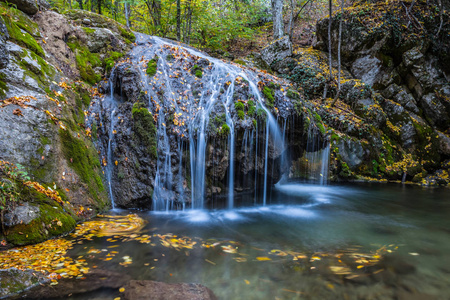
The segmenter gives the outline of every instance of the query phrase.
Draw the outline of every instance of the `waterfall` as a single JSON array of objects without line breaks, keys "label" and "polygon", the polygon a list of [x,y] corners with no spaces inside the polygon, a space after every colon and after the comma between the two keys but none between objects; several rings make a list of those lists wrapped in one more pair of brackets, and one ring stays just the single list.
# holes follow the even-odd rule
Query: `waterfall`
[{"label": "waterfall", "polygon": [[[105,169],[106,177],[108,185],[109,194],[111,199],[112,208],[115,209],[115,204],[113,192],[112,187],[112,175],[114,166],[113,159],[113,149],[112,149],[115,132],[115,128],[116,116],[115,117],[116,109],[116,104],[114,98],[114,86],[112,78],[114,74],[114,70],[112,70],[109,82],[110,91],[109,96],[110,97],[106,96],[106,103],[109,104],[111,112],[109,120],[110,122],[110,128],[108,135],[107,158],[107,163]],[[100,113],[100,119],[102,116]]]},{"label": "waterfall", "polygon": [[306,151],[305,155],[306,165],[306,170],[305,174],[308,180],[310,180],[321,185],[327,185],[328,181],[329,158],[330,156],[330,145],[329,140],[321,141],[319,133],[317,128],[313,124],[308,131],[308,137]]},{"label": "waterfall", "polygon": [[[255,175],[255,203],[257,198],[258,174],[258,164],[264,163],[264,193],[263,204],[267,203],[267,192],[270,188],[269,164],[272,159],[285,151],[285,136],[281,134],[277,121],[265,105],[266,101],[261,94],[259,85],[261,81],[260,76],[269,76],[252,69],[247,69],[208,56],[198,51],[160,38],[137,34],[136,46],[132,50],[126,62],[133,64],[142,79],[140,85],[141,95],[130,101],[148,101],[148,108],[156,122],[157,158],[154,173],[147,176],[154,176],[152,202],[152,209],[162,211],[184,207],[187,191],[184,182],[189,182],[191,202],[185,206],[195,209],[203,209],[206,201],[206,188],[213,184],[217,178],[208,178],[207,174],[214,165],[209,165],[209,158],[215,154],[210,151],[211,136],[218,134],[214,126],[218,126],[213,119],[224,113],[223,121],[228,127],[225,150],[228,160],[226,174],[227,208],[234,208],[236,160],[242,159],[243,165],[254,163]],[[262,133],[258,133],[258,129],[252,129],[251,143],[248,143],[249,133],[248,119],[243,119],[247,121],[241,153],[236,158],[236,139],[237,125],[236,102],[241,101],[245,104],[250,100],[255,100],[255,108],[263,110],[266,116],[265,123],[261,122]],[[111,182],[113,164],[112,153],[113,127],[108,144],[108,181]],[[149,62],[156,65],[156,73],[149,72]],[[244,100],[239,100],[236,95],[237,84],[240,84],[237,92],[244,96]],[[112,109],[111,119],[116,118],[117,110]],[[183,159],[183,149],[186,149],[187,158]],[[195,70],[199,69],[203,70],[199,76]],[[110,183],[110,194],[113,201],[112,189]],[[264,159],[258,159],[258,155],[264,155]],[[111,126],[116,125],[111,120]],[[247,90],[243,91],[244,84]],[[243,126],[240,122],[239,129]],[[219,152],[219,156],[225,155]]]}]

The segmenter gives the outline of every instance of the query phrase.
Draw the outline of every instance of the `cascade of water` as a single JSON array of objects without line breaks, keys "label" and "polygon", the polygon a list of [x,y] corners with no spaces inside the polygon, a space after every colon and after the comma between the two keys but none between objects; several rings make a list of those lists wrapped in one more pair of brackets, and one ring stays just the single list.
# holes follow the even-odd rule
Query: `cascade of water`
[{"label": "cascade of water", "polygon": [[107,155],[106,177],[107,177],[109,192],[113,209],[115,209],[114,194],[113,196],[112,187],[112,183],[111,185],[112,177],[113,160],[112,155],[112,141],[114,136],[115,110],[114,108],[111,112],[110,119],[110,128],[108,144]]},{"label": "cascade of water", "polygon": [[319,137],[319,134],[315,126],[310,126],[308,133],[308,137],[306,150],[305,157],[307,168],[306,172],[308,179],[316,182],[321,185],[326,185],[328,180],[328,170],[330,151],[330,145],[328,141],[322,142]]},{"label": "cascade of water", "polygon": [[269,133],[270,129],[269,122],[267,122],[265,131],[266,130],[265,157],[264,177],[264,183],[263,200],[263,204],[265,207],[267,200],[267,181],[268,163],[268,153],[269,137]]},{"label": "cascade of water", "polygon": [[258,160],[257,162],[258,154],[258,129],[256,129],[255,145],[255,164],[254,168],[255,172],[254,186],[255,188],[254,201],[255,205],[257,201],[257,184],[258,166]]},{"label": "cascade of water", "polygon": [[110,129],[108,135],[107,159],[107,163],[105,172],[106,178],[108,182],[108,188],[113,209],[115,209],[115,204],[114,197],[112,189],[112,176],[114,164],[113,163],[113,150],[112,150],[114,135],[115,120],[116,104],[114,100],[114,87],[113,80],[114,70],[112,70],[109,82],[110,91],[109,96],[110,97],[106,96],[106,103],[109,104],[111,112],[110,117]]},{"label": "cascade of water", "polygon": [[[257,106],[263,109],[266,114],[265,168],[264,181],[266,191],[268,184],[269,137],[271,138],[276,152],[284,150],[284,141],[276,120],[265,106],[264,101],[256,84],[259,80],[253,72],[208,56],[198,51],[175,44],[157,37],[150,37],[138,34],[137,45],[148,44],[152,46],[135,50],[134,57],[143,66],[138,68],[143,78],[147,78],[146,93],[149,103],[149,109],[153,111],[157,120],[157,141],[158,157],[154,184],[153,209],[160,210],[167,210],[171,207],[167,200],[175,198],[174,185],[177,193],[184,194],[183,183],[182,160],[179,161],[178,174],[172,174],[172,155],[182,155],[183,147],[181,137],[177,142],[177,148],[169,142],[168,135],[164,120],[169,120],[168,110],[170,114],[188,116],[186,124],[186,135],[189,141],[191,208],[196,209],[202,209],[204,205],[206,184],[206,165],[210,115],[219,100],[225,109],[226,123],[229,127],[228,144],[228,191],[227,200],[229,209],[234,207],[235,138],[235,126],[231,112],[234,107],[234,94],[235,80],[240,76],[249,83],[250,92],[257,100]],[[185,68],[174,75],[173,65],[181,60],[169,61],[168,57],[172,55],[174,48],[180,57],[187,53],[197,57],[197,62],[202,57],[210,63],[202,67],[208,69],[208,77],[196,78],[197,90],[200,86],[203,92],[194,94],[194,87],[182,78],[186,75],[192,76],[190,70]],[[146,71],[147,62],[156,55],[159,59],[157,61],[157,74],[153,76],[147,76]],[[258,141],[255,145],[255,187],[258,179]],[[180,104],[186,95],[193,107],[187,110]],[[243,146],[245,150],[244,158],[247,159],[247,140]],[[180,78],[177,83],[173,82],[173,77]],[[265,191],[264,198],[264,204],[267,196]],[[188,98],[186,93],[193,95]],[[255,199],[258,194],[255,189]],[[258,139],[258,131],[255,138]]]},{"label": "cascade of water", "polygon": [[326,147],[322,150],[321,165],[320,182],[319,180],[320,185],[327,185],[328,183],[329,164],[330,150],[330,145],[328,141]]}]

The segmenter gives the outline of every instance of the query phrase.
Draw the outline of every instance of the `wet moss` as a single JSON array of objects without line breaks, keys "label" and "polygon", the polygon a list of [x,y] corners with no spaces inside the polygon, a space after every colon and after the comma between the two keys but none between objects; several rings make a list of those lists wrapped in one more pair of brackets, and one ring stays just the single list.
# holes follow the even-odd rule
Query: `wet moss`
[{"label": "wet moss", "polygon": [[199,65],[194,65],[192,69],[193,74],[197,77],[200,78],[202,78],[203,74],[203,70],[202,67],[198,66]]},{"label": "wet moss", "polygon": [[274,90],[270,88],[267,86],[266,85],[263,89],[263,93],[265,97],[266,101],[266,106],[272,108],[274,104],[275,100],[274,96],[275,96]]},{"label": "wet moss", "polygon": [[156,56],[148,62],[146,72],[148,76],[152,77],[156,74],[157,68],[158,57]]},{"label": "wet moss", "polygon": [[222,123],[221,129],[220,127],[219,134],[223,137],[225,137],[229,135],[230,131],[230,127],[225,123],[223,125]]},{"label": "wet moss", "polygon": [[237,112],[238,116],[239,119],[244,120],[245,116],[245,114],[243,110],[240,110]]},{"label": "wet moss", "polygon": [[147,151],[153,158],[157,157],[156,129],[153,119],[152,115],[149,111],[145,104],[139,102],[135,102],[132,108],[133,127],[134,135],[134,140],[138,143],[143,144]]},{"label": "wet moss", "polygon": [[99,173],[100,167],[100,162],[98,158],[97,153],[93,147],[88,147],[83,140],[77,138],[68,130],[60,130],[59,133],[64,155],[70,166],[80,177],[82,181],[86,184],[91,195],[98,203],[100,200],[100,193],[104,192],[104,187]]},{"label": "wet moss", "polygon": [[248,107],[247,115],[250,117],[253,117],[254,116],[256,111],[256,107],[254,102],[253,100],[249,100],[247,103]]},{"label": "wet moss", "polygon": [[267,116],[265,110],[261,108],[258,108],[257,111],[257,118],[260,120],[266,120]]},{"label": "wet moss", "polygon": [[104,60],[104,67],[106,71],[106,72],[110,72],[112,69],[116,61],[122,57],[123,57],[123,54],[118,52],[114,52],[114,51],[110,53],[109,52],[109,57]]},{"label": "wet moss", "polygon": [[237,111],[241,110],[243,111],[245,107],[244,103],[240,102],[235,102],[235,108]]}]

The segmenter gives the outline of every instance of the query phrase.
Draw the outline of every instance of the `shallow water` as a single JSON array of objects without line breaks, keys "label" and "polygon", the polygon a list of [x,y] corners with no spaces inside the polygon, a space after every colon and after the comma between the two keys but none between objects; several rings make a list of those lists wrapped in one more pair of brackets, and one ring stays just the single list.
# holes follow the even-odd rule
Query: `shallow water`
[{"label": "shallow water", "polygon": [[[264,206],[253,205],[253,197],[233,210],[214,209],[171,212],[159,212],[138,213],[148,222],[138,236],[147,235],[152,240],[148,245],[133,238],[94,237],[91,241],[84,240],[68,253],[74,257],[89,257],[88,262],[100,268],[127,273],[135,279],[147,279],[172,283],[181,282],[201,283],[213,290],[219,299],[411,299],[414,295],[420,299],[450,299],[450,190],[383,184],[355,184],[344,186],[322,186],[295,183],[277,187],[272,191],[270,205]],[[88,295],[74,296],[70,299],[113,299],[116,295],[116,291],[104,290]],[[92,248],[104,250],[96,255],[87,255]],[[113,250],[119,252],[105,262],[105,256]],[[128,255],[132,263],[120,265]],[[110,214],[127,214],[127,211],[115,211]]]}]

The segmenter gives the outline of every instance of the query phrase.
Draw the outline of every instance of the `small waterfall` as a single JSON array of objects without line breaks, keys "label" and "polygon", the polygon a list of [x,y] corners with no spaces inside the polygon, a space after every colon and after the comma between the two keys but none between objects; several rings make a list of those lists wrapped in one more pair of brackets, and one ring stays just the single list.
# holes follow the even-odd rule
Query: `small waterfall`
[{"label": "small waterfall", "polygon": [[112,149],[112,144],[114,136],[115,116],[115,109],[112,109],[110,117],[110,128],[108,144],[107,155],[106,177],[108,182],[108,187],[112,205],[112,208],[115,209],[115,204],[114,197],[112,189],[112,183],[111,185],[112,179],[113,166]]},{"label": "small waterfall", "polygon": [[[116,104],[114,98],[114,86],[112,78],[114,78],[114,70],[112,70],[109,81],[109,85],[110,89],[109,97],[106,95],[106,103],[109,104],[111,112],[109,120],[110,122],[110,129],[108,135],[107,158],[107,162],[106,166],[105,171],[106,178],[108,182],[108,187],[110,198],[111,198],[112,208],[115,209],[115,204],[113,192],[112,187],[112,175],[114,166],[113,159],[113,143],[115,132],[116,115],[115,117],[116,109]],[[102,117],[102,115],[99,116]]]},{"label": "small waterfall", "polygon": [[321,141],[320,136],[316,127],[311,125],[308,131],[308,138],[307,143],[306,152],[304,157],[306,161],[306,170],[305,174],[308,180],[311,180],[321,185],[327,185],[328,181],[328,174],[330,151],[330,145],[329,140]]}]

